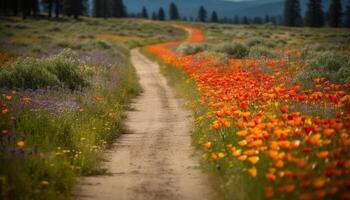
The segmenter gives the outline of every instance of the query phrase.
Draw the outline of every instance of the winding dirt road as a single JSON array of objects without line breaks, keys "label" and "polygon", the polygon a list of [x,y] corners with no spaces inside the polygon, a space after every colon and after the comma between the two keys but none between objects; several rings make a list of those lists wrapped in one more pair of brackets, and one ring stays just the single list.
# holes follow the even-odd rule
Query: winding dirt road
[{"label": "winding dirt road", "polygon": [[140,96],[135,99],[131,106],[134,111],[128,111],[127,116],[126,126],[128,133],[121,136],[113,146],[106,154],[106,160],[103,164],[111,174],[110,176],[85,177],[79,189],[78,199],[117,200],[151,200],[164,199],[199,200],[210,199],[214,196],[214,191],[211,187],[207,175],[202,173],[199,164],[198,157],[194,156],[195,150],[191,147],[190,128],[190,113],[183,109],[179,101],[175,96],[171,88],[167,85],[167,81],[160,73],[158,64],[151,61],[141,54],[137,48],[131,51],[131,57],[132,63],[135,67],[144,91]]}]

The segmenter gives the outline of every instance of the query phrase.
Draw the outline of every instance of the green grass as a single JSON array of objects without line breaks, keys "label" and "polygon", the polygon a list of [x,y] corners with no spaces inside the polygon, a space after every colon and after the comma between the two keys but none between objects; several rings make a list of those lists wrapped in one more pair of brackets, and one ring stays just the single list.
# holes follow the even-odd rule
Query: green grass
[{"label": "green grass", "polygon": [[[124,112],[131,98],[141,91],[135,71],[129,60],[129,49],[138,46],[183,37],[184,32],[165,24],[153,24],[141,20],[119,19],[112,19],[106,20],[90,18],[83,18],[78,21],[66,19],[60,21],[50,20],[27,20],[23,21],[18,18],[0,18],[0,28],[7,31],[0,33],[0,45],[4,46],[6,64],[0,66],[0,81],[1,85],[0,112],[0,163],[6,163],[0,165],[0,199],[70,199],[78,177],[82,175],[104,174],[105,170],[99,166],[104,151],[122,132],[122,125],[124,118]],[[17,93],[11,92],[12,88],[18,88]],[[12,55],[9,60],[7,54]]]},{"label": "green grass", "polygon": [[313,46],[317,44],[318,48],[326,49],[336,49],[340,51],[348,49],[348,46],[350,42],[350,37],[345,29],[319,28],[294,28],[278,26],[264,25],[257,26],[253,25],[231,25],[209,24],[198,24],[197,26],[204,30],[207,38],[206,42],[212,44],[217,44],[221,42],[241,42],[250,47],[257,45],[261,45],[273,48],[280,48],[297,47],[304,48],[308,46]]},{"label": "green grass", "polygon": [[48,54],[57,49],[71,48],[72,50],[86,51],[109,48],[110,43],[117,43],[126,47],[131,48],[148,44],[171,40],[183,36],[185,32],[164,23],[150,23],[144,20],[134,19],[113,19],[103,20],[94,18],[84,17],[77,21],[64,18],[61,20],[26,20],[24,21],[19,18],[13,18],[2,17],[0,20],[0,28],[7,31],[0,32],[0,44],[16,46],[18,48],[10,48],[6,50],[14,54],[21,54],[17,56]]},{"label": "green grass", "polygon": [[[350,47],[350,36],[345,29],[321,28],[297,28],[268,25],[231,25],[204,23],[191,23],[192,26],[202,29],[206,36],[205,44],[207,48],[206,51],[220,53],[219,57],[259,59],[264,58],[287,58],[292,62],[298,63],[301,73],[295,73],[300,70],[295,68],[290,68],[294,81],[302,81],[304,86],[312,85],[313,79],[319,76],[324,76],[328,79],[337,83],[347,83],[349,80],[349,71],[348,62],[343,58],[349,57]],[[334,65],[339,65],[334,60],[342,63],[340,69],[334,69]]]},{"label": "green grass", "polygon": [[[2,146],[9,150],[14,149],[18,151],[22,150],[15,144],[19,141],[23,140],[25,144],[23,149],[25,153],[20,153],[10,154],[5,152],[1,152],[1,161],[7,165],[1,165],[0,170],[0,177],[6,177],[5,183],[0,185],[1,194],[4,199],[66,199],[70,197],[72,188],[75,182],[77,176],[99,173],[101,170],[98,165],[105,147],[121,134],[121,127],[124,116],[125,105],[129,102],[130,98],[137,94],[141,90],[136,82],[137,78],[131,65],[127,65],[121,72],[124,76],[117,87],[113,88],[106,88],[102,86],[94,93],[101,99],[98,101],[90,101],[82,100],[81,106],[83,113],[78,110],[56,114],[42,110],[37,111],[21,110],[20,116],[16,117],[15,126],[11,126],[11,120],[10,116],[1,116],[2,122],[0,126],[10,130],[11,138],[16,137],[14,139]],[[6,141],[7,137],[3,136],[2,141]],[[17,101],[16,97],[11,101]],[[15,115],[19,113],[11,113]]]}]

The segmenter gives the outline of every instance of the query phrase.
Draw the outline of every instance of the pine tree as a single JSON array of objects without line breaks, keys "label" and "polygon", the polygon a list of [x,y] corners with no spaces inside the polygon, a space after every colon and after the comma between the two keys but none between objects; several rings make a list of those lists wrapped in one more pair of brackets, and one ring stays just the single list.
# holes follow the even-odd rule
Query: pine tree
[{"label": "pine tree", "polygon": [[0,14],[6,14],[7,8],[7,3],[6,5],[7,1],[3,0],[0,2]]},{"label": "pine tree", "polygon": [[29,13],[29,2],[25,0],[21,0],[21,4],[22,16],[23,19],[26,19]]},{"label": "pine tree", "polygon": [[270,20],[272,24],[276,25],[277,23],[276,17],[275,16],[271,16],[273,17],[270,17]]},{"label": "pine tree", "polygon": [[141,17],[147,19],[149,18],[148,13],[146,7],[143,6],[141,13]]},{"label": "pine tree", "polygon": [[19,4],[18,0],[12,0],[11,3],[11,7],[13,14],[13,15],[17,16],[19,8]]},{"label": "pine tree", "polygon": [[21,2],[22,6],[21,7],[23,20],[24,19],[28,18],[26,17],[32,14],[32,16],[37,17],[37,16],[39,13],[39,4],[38,0],[22,0]]},{"label": "pine tree", "polygon": [[86,0],[60,0],[61,4],[62,13],[68,16],[69,17],[73,16],[76,19],[78,19],[80,15],[82,15],[87,14],[88,10],[87,12],[88,1]]},{"label": "pine tree", "polygon": [[201,5],[198,11],[198,15],[197,17],[198,21],[202,22],[206,22],[207,18],[207,13],[206,9],[202,6]]},{"label": "pine tree", "polygon": [[269,15],[265,15],[265,19],[264,22],[266,23],[270,23],[270,16]]},{"label": "pine tree", "polygon": [[235,15],[234,20],[234,24],[240,24],[239,17],[238,15]]},{"label": "pine tree", "polygon": [[342,22],[342,8],[341,1],[339,0],[332,0],[329,7],[328,12],[328,22],[331,27],[340,27]]},{"label": "pine tree", "polygon": [[38,0],[31,0],[31,11],[33,12],[33,16],[36,17],[38,16],[39,12],[39,4]]},{"label": "pine tree", "polygon": [[324,25],[324,14],[322,8],[322,0],[309,0],[307,7],[307,10],[305,16],[305,23],[307,26],[314,27],[320,27]]},{"label": "pine tree", "polygon": [[80,0],[71,0],[71,4],[72,4],[71,8],[71,12],[75,19],[78,19],[79,15],[81,15],[81,13],[82,1]]},{"label": "pine tree", "polygon": [[51,18],[52,17],[53,5],[53,0],[48,0],[47,5],[48,3],[48,17]]},{"label": "pine tree", "polygon": [[165,13],[163,8],[160,8],[158,12],[158,20],[164,21],[165,19]]},{"label": "pine tree", "polygon": [[61,7],[60,0],[55,0],[55,18],[59,18],[60,12]]},{"label": "pine tree", "polygon": [[0,14],[11,15],[9,14],[17,15],[19,10],[20,0],[1,0],[0,3]]},{"label": "pine tree", "polygon": [[61,0],[62,8],[62,13],[68,16],[69,17],[71,17],[72,13],[72,2],[76,0]]},{"label": "pine tree", "polygon": [[220,22],[219,21],[218,16],[216,12],[217,11],[213,11],[211,17],[211,22],[216,23]]},{"label": "pine tree", "polygon": [[254,17],[253,22],[255,24],[262,24],[263,22],[262,18],[260,17]]},{"label": "pine tree", "polygon": [[175,3],[171,2],[169,9],[169,16],[170,20],[178,20],[180,19],[180,15],[176,5]]},{"label": "pine tree", "polygon": [[9,7],[9,5],[7,4],[9,4],[8,0],[1,0],[0,3],[0,14],[5,14],[6,15],[8,11]]},{"label": "pine tree", "polygon": [[350,28],[350,2],[349,0],[347,6],[346,4],[345,15],[345,27]]},{"label": "pine tree", "polygon": [[103,17],[103,18],[107,19],[110,15],[110,10],[108,9],[110,5],[109,6],[109,1],[107,0],[100,0],[102,1],[101,14]]},{"label": "pine tree", "polygon": [[249,20],[247,16],[244,16],[243,19],[242,23],[245,24],[249,24]]},{"label": "pine tree", "polygon": [[93,15],[96,17],[102,17],[101,8],[102,10],[102,1],[100,0],[94,0],[93,7]]},{"label": "pine tree", "polygon": [[111,11],[115,10],[113,8],[114,6],[112,1],[110,0],[94,0],[94,5],[93,10],[95,18],[96,17],[101,17],[106,18],[110,17],[113,12]]},{"label": "pine tree", "polygon": [[150,19],[154,20],[157,20],[157,15],[154,11],[152,14],[152,18]]},{"label": "pine tree", "polygon": [[126,8],[122,0],[113,0],[112,3],[112,9],[111,14],[112,12],[112,17],[120,18],[128,16],[127,15]]},{"label": "pine tree", "polygon": [[284,9],[284,25],[289,26],[301,26],[302,24],[302,19],[300,13],[300,4],[299,0],[285,0]]},{"label": "pine tree", "polygon": [[41,0],[41,3],[47,11],[48,17],[51,18],[52,16],[53,7],[54,3],[54,0]]},{"label": "pine tree", "polygon": [[88,15],[89,13],[89,5],[90,7],[89,2],[91,1],[87,0],[81,0],[80,7],[80,15]]}]

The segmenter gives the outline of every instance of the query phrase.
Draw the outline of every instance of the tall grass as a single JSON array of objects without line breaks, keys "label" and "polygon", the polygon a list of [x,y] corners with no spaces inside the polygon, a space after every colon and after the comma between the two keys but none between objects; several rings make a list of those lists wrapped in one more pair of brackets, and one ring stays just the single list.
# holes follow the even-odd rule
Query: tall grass
[{"label": "tall grass", "polygon": [[313,80],[317,78],[323,77],[330,81],[334,83],[341,83],[345,84],[350,82],[350,61],[349,56],[343,55],[335,52],[329,51],[321,51],[317,52],[311,51],[305,55],[303,60],[305,63],[305,65],[296,76],[296,80],[301,81],[305,87],[309,87]]},{"label": "tall grass", "polygon": [[[103,174],[107,171],[99,166],[105,148],[117,138],[122,132],[123,114],[131,98],[141,91],[135,71],[129,60],[129,49],[133,47],[167,40],[182,37],[185,32],[168,25],[147,23],[138,20],[120,19],[103,20],[91,18],[83,18],[79,21],[67,20],[60,21],[38,20],[30,20],[22,21],[16,18],[1,18],[0,28],[6,29],[6,34],[0,31],[0,45],[6,46],[5,52],[15,56],[0,71],[0,86],[2,95],[0,97],[0,199],[71,199],[72,191],[78,177],[82,175]],[[56,108],[50,104],[55,101],[60,101],[67,109]],[[40,95],[44,95],[45,99],[41,102]],[[32,94],[33,99],[23,95]],[[17,93],[10,90],[18,88]],[[74,50],[62,50],[67,47]],[[58,94],[62,96],[56,100]],[[28,58],[15,58],[19,56]],[[101,37],[106,35],[111,37]]]},{"label": "tall grass", "polygon": [[[83,101],[80,108],[75,111],[56,114],[41,110],[35,111],[27,109],[21,110],[21,114],[15,118],[11,115],[16,113],[5,114],[0,116],[1,121],[0,130],[8,130],[7,134],[2,135],[0,142],[0,157],[1,163],[6,163],[6,165],[0,165],[0,176],[3,180],[0,184],[0,197],[3,199],[65,199],[70,198],[73,186],[77,176],[104,172],[98,166],[102,154],[105,147],[121,134],[121,128],[125,106],[132,96],[136,95],[140,89],[137,83],[137,78],[130,64],[120,71],[124,77],[120,80],[120,84],[113,88],[107,88],[102,85],[95,93],[95,97],[87,97],[95,100],[92,101]],[[10,102],[20,104],[21,99],[14,95]],[[8,101],[1,97],[1,103],[5,105]],[[24,145],[20,144],[21,140]]]}]

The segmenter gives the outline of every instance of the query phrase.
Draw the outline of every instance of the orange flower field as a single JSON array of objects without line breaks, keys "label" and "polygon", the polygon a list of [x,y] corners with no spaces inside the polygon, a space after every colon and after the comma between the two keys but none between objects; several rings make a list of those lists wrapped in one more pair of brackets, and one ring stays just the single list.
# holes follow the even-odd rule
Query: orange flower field
[{"label": "orange flower field", "polygon": [[[200,144],[205,152],[204,157],[223,171],[231,171],[238,168],[237,174],[256,184],[259,189],[256,193],[261,198],[286,199],[350,199],[350,92],[350,84],[335,84],[321,77],[315,79],[313,89],[305,89],[298,83],[292,81],[293,70],[301,67],[285,58],[273,59],[231,59],[225,64],[217,63],[217,54],[202,54],[182,56],[169,48],[180,44],[176,42],[169,42],[145,47],[147,51],[160,57],[166,63],[183,69],[191,80],[195,82],[200,97],[193,106],[196,118],[196,126],[200,127],[199,138],[196,142]],[[191,28],[192,35],[186,42],[201,42],[205,39],[201,30]]]}]

